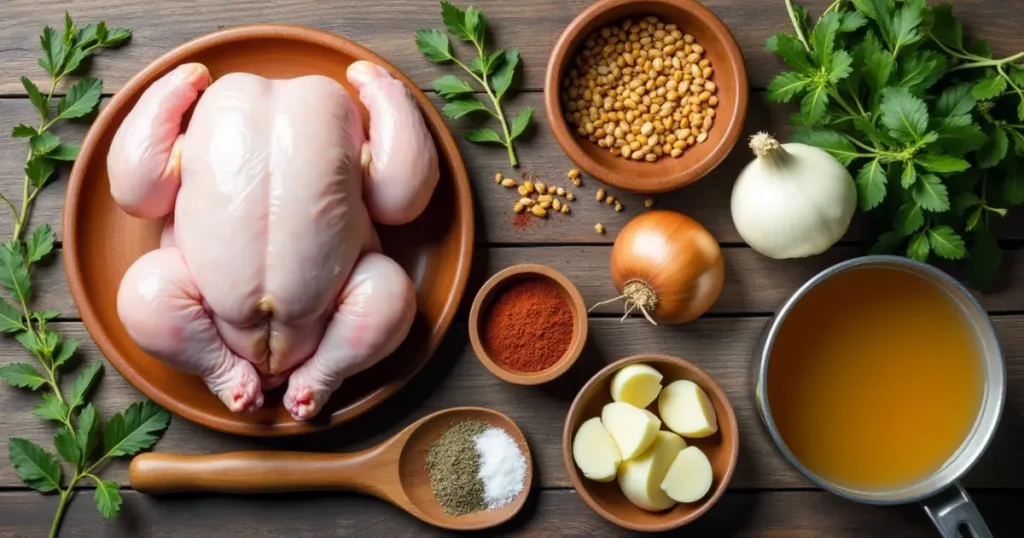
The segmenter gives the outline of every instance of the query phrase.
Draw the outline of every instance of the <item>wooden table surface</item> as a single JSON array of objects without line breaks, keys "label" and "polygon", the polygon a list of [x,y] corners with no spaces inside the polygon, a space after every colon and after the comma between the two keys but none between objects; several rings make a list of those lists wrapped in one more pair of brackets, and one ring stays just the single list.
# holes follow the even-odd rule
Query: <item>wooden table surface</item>
[{"label": "wooden table surface", "polygon": [[[566,378],[541,388],[506,385],[480,365],[469,347],[464,307],[432,361],[397,397],[352,423],[323,434],[291,439],[251,439],[220,434],[175,417],[157,451],[207,453],[245,449],[354,450],[377,442],[427,413],[457,405],[488,406],[509,414],[528,436],[536,464],[535,488],[523,514],[491,534],[582,536],[618,536],[626,533],[592,513],[571,487],[561,457],[561,428],[572,397],[588,376],[603,364],[637,352],[661,352],[685,357],[707,370],[722,385],[735,407],[741,432],[740,461],[729,492],[709,514],[681,534],[689,536],[935,536],[929,522],[917,506],[889,508],[858,505],[817,490],[780,457],[761,426],[752,397],[751,366],[756,339],[782,300],[816,271],[865,251],[863,230],[856,225],[840,244],[822,256],[796,261],[771,261],[742,244],[728,214],[728,199],[733,180],[750,156],[741,146],[718,169],[693,186],[657,198],[658,207],[675,209],[702,221],[723,245],[727,274],[724,291],[710,313],[694,323],[675,327],[651,327],[636,318],[620,324],[615,305],[594,312],[585,356]],[[17,79],[24,74],[41,81],[36,38],[43,24],[59,25],[65,8],[81,23],[99,20],[136,30],[131,45],[102,55],[91,65],[91,74],[104,78],[106,96],[115,92],[134,74],[171,47],[220,28],[247,23],[288,23],[321,28],[360,42],[387,58],[425,90],[446,69],[427,62],[411,41],[414,28],[440,27],[439,8],[432,0],[164,0],[157,2],[110,0],[1,0],[0,37],[0,191],[20,192],[25,142],[8,137],[10,126],[30,120],[35,114]],[[382,501],[345,494],[251,496],[187,495],[148,497],[127,488],[127,461],[116,461],[100,473],[123,484],[124,507],[117,522],[104,521],[94,509],[91,491],[83,491],[72,503],[64,525],[64,536],[400,536],[441,534]],[[473,270],[464,305],[489,275],[513,263],[538,262],[558,268],[577,284],[588,305],[614,295],[608,268],[609,247],[617,231],[643,208],[643,197],[617,193],[627,208],[620,214],[591,200],[598,182],[587,180],[572,215],[519,231],[511,225],[510,193],[492,183],[495,172],[512,173],[503,150],[471,145],[461,140],[468,127],[459,121],[451,124],[472,177],[478,232]],[[1021,535],[1013,509],[1024,506],[1024,284],[1016,280],[1024,271],[1020,249],[1024,228],[1011,222],[1001,233],[1007,261],[1000,289],[979,298],[991,313],[1003,347],[1009,376],[1007,404],[996,441],[965,481],[997,537]],[[515,112],[527,104],[538,107],[536,132],[520,146],[521,167],[566,186],[565,173],[572,166],[553,140],[543,118],[541,85],[548,54],[560,31],[590,0],[476,0],[490,21],[498,45],[519,47],[525,69],[520,91],[507,105]],[[731,28],[745,55],[752,88],[746,134],[763,129],[784,135],[787,109],[766,103],[763,88],[782,64],[763,50],[766,37],[790,26],[782,0],[708,0],[704,2]],[[0,465],[0,536],[41,536],[48,530],[57,500],[26,489],[5,459]],[[1024,17],[1011,0],[967,0],[955,4],[969,31],[982,32],[1002,56],[1024,49]],[[38,307],[63,312],[56,325],[65,335],[82,339],[83,363],[103,360],[85,331],[67,287],[59,255],[37,275]],[[0,454],[7,454],[6,438],[19,435],[51,447],[53,429],[29,413],[38,396],[5,387],[0,390]],[[106,416],[142,396],[109,366],[93,399]],[[60,224],[64,186],[59,182],[40,195],[32,222]],[[26,354],[12,339],[0,339],[0,364],[25,360]],[[0,237],[11,235],[12,218],[0,211]],[[60,134],[80,139],[85,127],[65,126]],[[805,1],[818,14],[832,0]],[[609,232],[598,236],[592,228],[600,220]]]}]

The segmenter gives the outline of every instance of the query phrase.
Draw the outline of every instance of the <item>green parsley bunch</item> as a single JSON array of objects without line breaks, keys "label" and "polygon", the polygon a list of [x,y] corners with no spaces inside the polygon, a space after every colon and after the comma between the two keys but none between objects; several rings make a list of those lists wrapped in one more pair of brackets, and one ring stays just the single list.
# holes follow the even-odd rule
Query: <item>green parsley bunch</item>
[{"label": "green parsley bunch", "polygon": [[445,75],[433,81],[433,88],[437,94],[449,101],[442,109],[443,114],[452,119],[457,119],[472,113],[486,113],[498,120],[502,130],[501,134],[489,128],[481,128],[469,132],[466,137],[470,142],[485,144],[496,144],[506,147],[512,168],[519,165],[512,143],[525,132],[534,114],[534,107],[525,107],[510,123],[506,117],[501,101],[511,86],[519,61],[519,53],[516,48],[502,49],[487,52],[485,45],[487,21],[482,11],[472,6],[462,10],[447,1],[441,1],[441,15],[447,31],[462,41],[471,42],[477,54],[467,65],[456,57],[452,49],[448,34],[437,29],[420,29],[415,32],[415,39],[418,49],[433,63],[454,63],[466,73],[490,99],[491,107],[474,96],[475,88],[470,82],[455,75]]},{"label": "green parsley bunch", "polygon": [[877,238],[871,251],[878,253],[902,252],[915,260],[928,261],[933,254],[940,258],[965,261],[967,279],[978,288],[990,285],[1003,258],[992,229],[995,220],[1006,215],[1009,207],[1024,202],[1024,166],[1024,64],[1024,52],[997,59],[986,41],[964,39],[962,24],[954,16],[950,4],[928,6],[924,0],[836,0],[811,27],[806,10],[784,0],[795,32],[774,34],[767,42],[767,50],[777,53],[792,70],[777,75],[768,86],[768,99],[783,103],[799,98],[800,110],[791,120],[798,126],[791,139],[823,148],[851,169],[856,182],[860,207],[872,216]]},{"label": "green parsley bunch", "polygon": [[[0,331],[14,337],[35,359],[35,364],[27,362],[0,365],[0,378],[13,387],[41,392],[42,402],[31,410],[36,417],[57,424],[53,440],[57,455],[24,438],[11,438],[8,443],[8,456],[17,474],[30,488],[60,496],[49,536],[56,537],[66,508],[79,482],[88,479],[96,486],[93,495],[98,511],[107,518],[116,518],[122,503],[117,482],[103,480],[95,473],[110,458],[132,455],[152,446],[169,424],[170,414],[151,401],[136,402],[104,423],[97,409],[86,401],[102,372],[102,362],[94,362],[82,368],[66,393],[61,386],[61,373],[73,365],[79,340],[62,338],[48,323],[60,314],[54,310],[32,310],[32,272],[53,250],[56,235],[48,224],[38,226],[23,240],[31,207],[40,191],[53,180],[57,163],[75,161],[80,146],[64,142],[50,130],[60,121],[89,117],[99,106],[103,82],[91,77],[75,83],[63,97],[53,95],[59,82],[83,66],[83,61],[98,49],[121,46],[132,37],[129,29],[109,28],[102,22],[79,28],[66,13],[63,32],[47,26],[39,39],[44,54],[38,63],[50,76],[49,90],[43,93],[27,76],[20,79],[40,117],[38,126],[14,125],[11,137],[27,139],[29,147],[24,173],[20,211],[8,195],[0,193],[0,199],[10,207],[16,223],[11,239],[0,245],[0,284],[8,297],[0,297]],[[71,471],[66,474],[61,459]],[[51,105],[57,98],[56,111]]]}]

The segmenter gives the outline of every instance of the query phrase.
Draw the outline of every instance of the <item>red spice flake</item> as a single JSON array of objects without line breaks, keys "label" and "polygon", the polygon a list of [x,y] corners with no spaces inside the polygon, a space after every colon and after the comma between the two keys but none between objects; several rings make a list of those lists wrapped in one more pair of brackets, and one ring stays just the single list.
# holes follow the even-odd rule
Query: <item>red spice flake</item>
[{"label": "red spice flake", "polygon": [[523,229],[533,224],[536,219],[531,213],[525,211],[521,213],[514,214],[513,219],[513,226],[517,229]]},{"label": "red spice flake", "polygon": [[574,322],[571,307],[556,285],[546,278],[528,278],[514,283],[505,288],[486,312],[482,329],[484,347],[495,362],[506,369],[525,373],[538,372],[549,368],[561,359],[568,349],[573,336]]}]

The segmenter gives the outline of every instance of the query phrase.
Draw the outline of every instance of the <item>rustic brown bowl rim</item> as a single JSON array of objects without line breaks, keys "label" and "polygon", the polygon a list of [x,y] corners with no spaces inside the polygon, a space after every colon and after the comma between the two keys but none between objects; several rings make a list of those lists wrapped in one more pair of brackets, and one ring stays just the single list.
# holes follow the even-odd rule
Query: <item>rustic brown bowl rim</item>
[{"label": "rustic brown bowl rim", "polygon": [[[473,206],[468,173],[456,143],[443,119],[429,100],[410,79],[389,62],[370,50],[346,38],[324,31],[296,25],[254,24],[219,30],[196,38],[180,45],[156,59],[129,80],[101,111],[91,126],[81,146],[80,154],[70,174],[65,200],[62,226],[64,243],[62,247],[65,270],[71,293],[86,329],[105,358],[132,385],[161,406],[188,420],[221,432],[252,436],[273,437],[305,434],[332,428],[364,414],[395,394],[415,376],[433,355],[453,320],[466,288],[474,243]],[[273,39],[303,42],[331,49],[339,54],[370,61],[386,69],[397,79],[403,82],[417,101],[427,123],[432,124],[439,136],[436,142],[450,164],[455,191],[460,202],[457,209],[461,218],[461,246],[455,272],[456,285],[452,288],[441,316],[430,334],[429,348],[415,367],[364,397],[334,412],[328,420],[278,423],[269,425],[226,420],[207,414],[200,408],[170,398],[155,384],[140,374],[120,355],[86,295],[76,244],[80,194],[86,180],[84,163],[103,156],[94,155],[104,132],[111,128],[115,113],[176,64],[198,52],[237,42],[261,39]]]},{"label": "rustic brown bowl rim", "polygon": [[[693,0],[598,0],[572,20],[559,37],[549,57],[544,84],[544,100],[548,125],[558,144],[570,159],[588,174],[612,186],[631,192],[653,194],[668,192],[696,182],[718,166],[729,154],[741,135],[748,107],[749,89],[744,59],[740,48],[725,24],[708,8]],[[584,37],[583,28],[612,8],[635,3],[641,11],[643,4],[661,4],[691,14],[721,39],[732,73],[729,82],[735,86],[736,99],[731,104],[733,113],[728,124],[724,126],[725,134],[704,159],[693,163],[687,169],[653,176],[648,162],[629,163],[626,167],[637,170],[638,174],[620,174],[595,161],[579,145],[590,142],[579,139],[568,127],[561,113],[560,97],[561,93],[560,77],[563,66]]]},{"label": "rustic brown bowl rim", "polygon": [[[739,444],[738,427],[734,410],[725,393],[709,374],[687,360],[663,354],[646,353],[633,355],[620,359],[606,366],[591,378],[580,390],[573,401],[566,418],[563,430],[562,452],[565,468],[575,489],[590,508],[607,520],[621,527],[642,532],[661,532],[677,529],[694,521],[704,515],[725,493],[732,478],[738,459]],[[664,522],[653,524],[641,524],[620,518],[609,512],[594,500],[589,491],[575,464],[572,453],[572,441],[576,425],[572,423],[572,418],[585,396],[594,390],[596,385],[625,366],[633,363],[666,364],[673,364],[693,374],[698,385],[707,392],[712,399],[721,402],[726,412],[718,416],[720,430],[728,430],[733,432],[734,441],[729,459],[729,464],[717,487],[710,496],[703,500],[700,507],[689,515],[672,517],[666,512]]]},{"label": "rustic brown bowl rim", "polygon": [[[565,276],[553,268],[538,264],[518,264],[502,270],[491,277],[478,291],[472,304],[469,317],[469,333],[472,347],[476,356],[485,367],[495,375],[507,382],[522,385],[536,385],[548,382],[558,377],[568,370],[578,359],[586,342],[588,325],[587,311],[580,293],[573,283]],[[486,350],[481,338],[479,328],[484,309],[488,306],[495,295],[511,282],[528,275],[549,279],[569,296],[574,320],[573,338],[568,349],[558,362],[543,371],[529,373],[515,372],[499,366]]]}]

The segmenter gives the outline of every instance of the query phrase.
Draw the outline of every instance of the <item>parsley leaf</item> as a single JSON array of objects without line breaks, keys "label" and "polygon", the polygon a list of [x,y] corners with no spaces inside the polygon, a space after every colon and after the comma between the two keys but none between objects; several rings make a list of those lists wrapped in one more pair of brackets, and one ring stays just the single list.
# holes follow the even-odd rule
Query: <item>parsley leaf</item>
[{"label": "parsley leaf", "polygon": [[517,115],[512,124],[510,133],[512,140],[518,139],[526,130],[532,118],[535,111],[534,107],[531,106],[527,106]]},{"label": "parsley leaf", "polygon": [[1009,143],[1007,135],[1002,126],[994,126],[988,135],[988,141],[977,152],[978,165],[982,168],[991,168],[998,164],[1006,155]]},{"label": "parsley leaf", "polygon": [[767,96],[770,101],[779,102],[788,102],[796,95],[803,92],[812,81],[810,77],[794,71],[788,71],[775,76],[770,82],[767,87]]},{"label": "parsley leaf", "polygon": [[818,65],[825,65],[832,54],[834,50],[836,36],[839,30],[841,15],[836,11],[831,11],[820,18],[813,28],[810,38],[810,45],[813,52],[814,58]]},{"label": "parsley leaf", "polygon": [[473,130],[467,133],[466,138],[468,141],[480,144],[489,143],[504,145],[504,143],[499,134],[490,128],[481,128],[479,129]]},{"label": "parsley leaf", "polygon": [[915,162],[931,172],[946,173],[960,172],[970,167],[970,163],[963,159],[948,155],[934,154],[929,155],[920,155],[915,158]]},{"label": "parsley leaf", "polygon": [[1004,91],[1007,87],[1007,83],[1005,78],[993,72],[993,73],[975,84],[972,89],[972,98],[979,100],[984,100],[991,99]]},{"label": "parsley leaf", "polygon": [[473,89],[468,82],[454,75],[449,74],[434,80],[433,85],[434,91],[446,99],[451,99],[463,95],[473,93]]},{"label": "parsley leaf", "polygon": [[800,41],[792,35],[780,32],[773,35],[767,40],[766,45],[767,51],[777,54],[782,58],[785,63],[798,72],[807,74],[812,73],[815,69],[811,63],[806,51]]},{"label": "parsley leaf", "polygon": [[895,219],[894,227],[896,233],[902,236],[909,236],[921,228],[924,224],[924,213],[921,207],[911,200],[903,204],[897,212]]},{"label": "parsley leaf", "polygon": [[944,212],[949,210],[950,204],[947,189],[939,177],[932,174],[922,174],[912,188],[911,193],[914,200],[923,208],[932,212]]},{"label": "parsley leaf", "polygon": [[41,492],[48,492],[58,490],[62,479],[62,472],[58,460],[53,455],[34,443],[23,438],[11,438],[8,443],[9,458],[18,476],[29,486]]},{"label": "parsley leaf", "polygon": [[952,6],[948,4],[940,4],[933,7],[931,11],[933,21],[931,31],[931,35],[935,37],[939,42],[948,47],[957,50],[963,50],[963,31],[962,24],[953,15],[952,10]]},{"label": "parsley leaf", "polygon": [[928,115],[927,108],[923,100],[911,94],[907,88],[887,88],[882,93],[882,98],[880,106],[882,123],[889,129],[889,134],[899,141],[906,142],[912,142],[920,140],[928,127]]},{"label": "parsley leaf", "polygon": [[86,366],[72,385],[71,394],[68,401],[68,405],[73,409],[77,408],[85,403],[85,396],[95,384],[102,368],[102,362],[93,362]]},{"label": "parsley leaf", "polygon": [[453,59],[448,36],[444,33],[438,30],[432,29],[420,29],[415,32],[415,41],[419,51],[425,55],[431,61],[437,63],[443,63]]},{"label": "parsley leaf", "polygon": [[500,99],[510,87],[512,82],[519,59],[519,51],[515,48],[511,48],[505,52],[503,61],[494,73],[491,79],[497,98]]},{"label": "parsley leaf", "polygon": [[106,519],[116,519],[119,513],[122,502],[117,483],[112,481],[94,480],[96,487],[94,494],[94,499],[98,510]]},{"label": "parsley leaf", "polygon": [[36,405],[33,409],[33,415],[41,419],[62,422],[68,415],[69,410],[66,403],[58,399],[54,393],[47,392],[42,395],[43,399],[43,403]]},{"label": "parsley leaf", "polygon": [[912,238],[908,246],[907,257],[922,262],[927,261],[931,248],[928,238],[924,232],[918,232]]},{"label": "parsley leaf", "polygon": [[158,434],[167,428],[171,416],[168,412],[156,404],[149,400],[134,403],[125,410],[114,415],[108,423],[104,433],[104,445],[107,456],[119,456],[132,455],[151,446],[156,442]]},{"label": "parsley leaf", "polygon": [[931,249],[937,256],[947,259],[962,259],[966,254],[966,249],[964,241],[950,226],[946,225],[933,226],[928,231],[928,238]]},{"label": "parsley leaf", "polygon": [[454,100],[446,104],[442,109],[442,113],[446,116],[452,119],[457,119],[473,112],[489,112],[489,109],[480,101],[472,97],[467,98],[462,98]]},{"label": "parsley leaf", "polygon": [[826,86],[819,84],[812,87],[801,101],[801,118],[805,125],[812,125],[817,123],[824,118],[829,102]]},{"label": "parsley leaf", "polygon": [[947,88],[940,96],[936,103],[934,111],[935,115],[940,117],[944,117],[964,115],[968,114],[974,109],[976,102],[972,95],[972,88],[970,85],[961,83]]},{"label": "parsley leaf", "polygon": [[882,202],[886,194],[886,175],[881,164],[880,159],[876,158],[862,167],[855,178],[861,208],[866,211],[872,209]]},{"label": "parsley leaf", "polygon": [[58,118],[67,119],[79,118],[87,115],[93,111],[99,103],[102,91],[102,81],[95,78],[87,78],[73,85],[66,95],[58,103]]},{"label": "parsley leaf", "polygon": [[0,367],[0,378],[12,386],[18,388],[26,388],[32,390],[37,390],[45,385],[47,381],[43,376],[35,367],[30,364],[24,363],[12,363]]},{"label": "parsley leaf", "polygon": [[26,242],[26,260],[28,264],[32,264],[41,260],[51,252],[55,241],[55,236],[50,224],[42,224],[34,229],[32,234]]},{"label": "parsley leaf", "polygon": [[475,35],[473,31],[467,24],[466,17],[466,13],[448,1],[441,0],[441,12],[442,20],[449,32],[462,40],[469,41],[473,39]]}]

